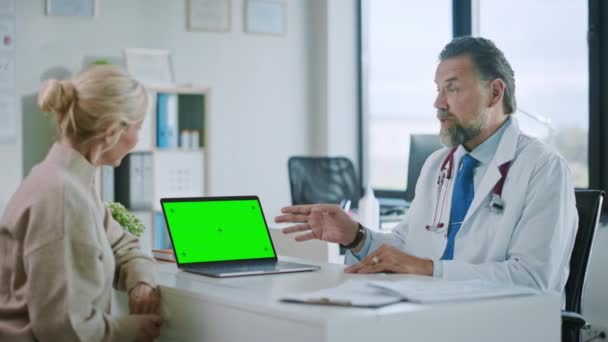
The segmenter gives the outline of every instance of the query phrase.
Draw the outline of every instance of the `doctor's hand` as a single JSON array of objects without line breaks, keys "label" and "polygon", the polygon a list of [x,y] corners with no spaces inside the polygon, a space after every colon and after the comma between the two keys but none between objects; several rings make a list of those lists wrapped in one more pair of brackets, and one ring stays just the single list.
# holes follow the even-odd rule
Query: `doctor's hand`
[{"label": "doctor's hand", "polygon": [[355,221],[337,205],[327,204],[315,204],[313,205],[298,205],[286,207],[281,210],[283,214],[275,218],[275,222],[280,223],[285,222],[300,223],[283,229],[282,232],[288,234],[298,232],[306,232],[295,237],[295,241],[305,241],[315,239],[347,245],[353,242],[356,236],[359,224]]},{"label": "doctor's hand", "polygon": [[154,288],[145,283],[141,282],[129,291],[129,312],[132,314],[160,314],[160,301],[161,297],[160,292],[157,288]]},{"label": "doctor's hand", "polygon": [[385,272],[396,273],[405,273],[433,276],[433,260],[420,258],[403,252],[392,246],[384,244],[366,257],[358,263],[346,268],[345,273],[381,273]]}]

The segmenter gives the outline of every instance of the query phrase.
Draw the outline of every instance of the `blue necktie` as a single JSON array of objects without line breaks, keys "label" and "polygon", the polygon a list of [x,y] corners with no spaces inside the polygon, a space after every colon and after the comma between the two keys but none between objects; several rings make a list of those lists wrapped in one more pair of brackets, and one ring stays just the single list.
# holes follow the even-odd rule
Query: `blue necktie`
[{"label": "blue necktie", "polygon": [[458,172],[453,192],[452,203],[450,217],[450,225],[448,229],[447,244],[441,260],[452,260],[454,255],[454,241],[473,199],[474,193],[473,171],[475,167],[477,167],[479,162],[468,154],[465,154],[462,159],[460,171]]}]

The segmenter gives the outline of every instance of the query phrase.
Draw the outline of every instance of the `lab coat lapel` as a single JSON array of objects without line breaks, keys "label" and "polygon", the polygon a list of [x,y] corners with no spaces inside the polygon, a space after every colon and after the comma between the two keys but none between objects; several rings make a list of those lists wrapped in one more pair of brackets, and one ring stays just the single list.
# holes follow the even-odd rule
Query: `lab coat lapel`
[{"label": "lab coat lapel", "polygon": [[475,194],[466,216],[463,222],[466,222],[471,215],[482,205],[484,201],[492,191],[494,187],[501,177],[501,174],[499,169],[500,165],[513,160],[515,155],[517,143],[520,133],[520,131],[515,118],[511,117],[511,124],[506,129],[499,144],[494,158],[491,160],[487,170],[480,183],[479,188],[475,188]]}]

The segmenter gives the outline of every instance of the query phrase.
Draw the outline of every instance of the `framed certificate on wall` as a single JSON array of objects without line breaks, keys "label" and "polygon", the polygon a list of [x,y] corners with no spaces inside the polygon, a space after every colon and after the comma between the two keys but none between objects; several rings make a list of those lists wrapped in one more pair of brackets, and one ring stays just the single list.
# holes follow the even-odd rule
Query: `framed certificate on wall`
[{"label": "framed certificate on wall", "polygon": [[226,32],[230,31],[231,21],[231,0],[188,0],[188,30],[193,31],[201,31]]},{"label": "framed certificate on wall", "polygon": [[46,0],[46,14],[50,16],[57,16],[80,17],[94,17],[96,13],[96,0]]},{"label": "framed certificate on wall", "polygon": [[277,35],[284,35],[286,30],[286,25],[285,2],[278,0],[246,0],[245,17],[244,27],[246,33]]},{"label": "framed certificate on wall", "polygon": [[131,48],[123,50],[124,63],[127,70],[134,78],[143,83],[160,84],[170,84],[174,83],[173,69],[171,55],[170,51],[166,50],[144,49],[138,49]]}]

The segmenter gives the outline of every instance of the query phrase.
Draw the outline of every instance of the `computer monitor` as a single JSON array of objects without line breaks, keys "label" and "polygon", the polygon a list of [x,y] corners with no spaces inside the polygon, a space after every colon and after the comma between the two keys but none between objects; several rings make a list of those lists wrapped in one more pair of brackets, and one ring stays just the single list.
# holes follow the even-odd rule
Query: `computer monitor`
[{"label": "computer monitor", "polygon": [[407,184],[405,194],[406,201],[410,202],[413,200],[415,193],[415,187],[423,165],[427,158],[435,151],[443,147],[440,142],[439,136],[436,134],[411,134],[410,139],[409,160],[408,165]]}]

